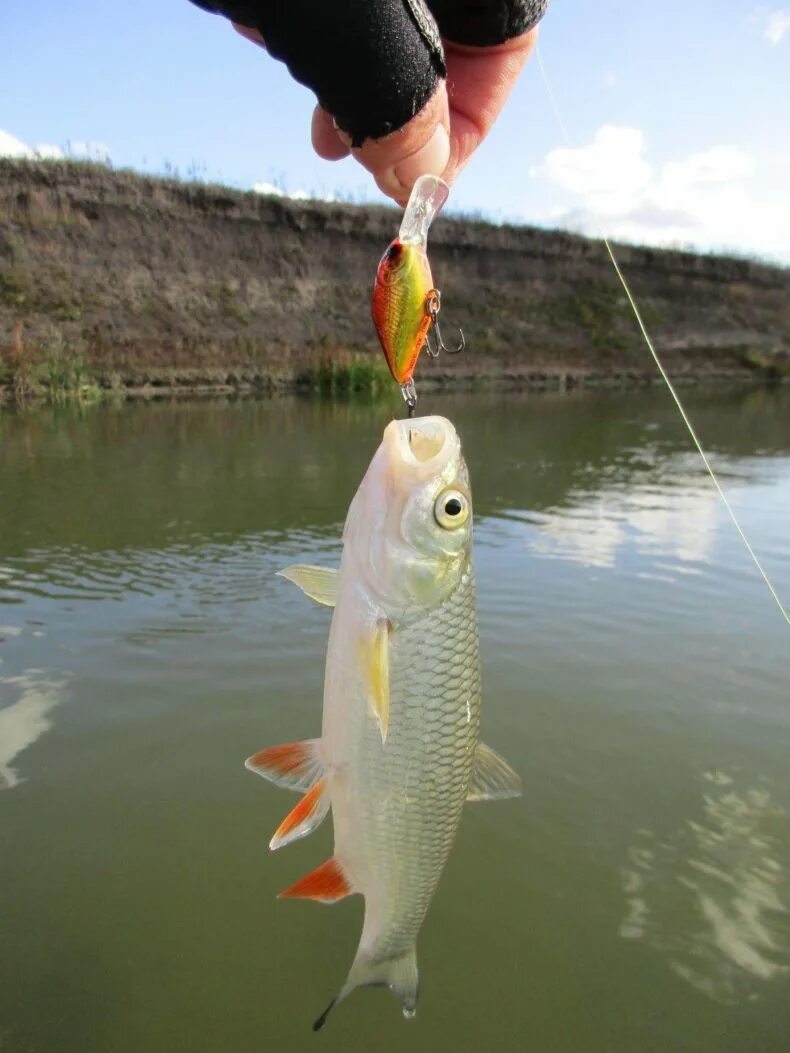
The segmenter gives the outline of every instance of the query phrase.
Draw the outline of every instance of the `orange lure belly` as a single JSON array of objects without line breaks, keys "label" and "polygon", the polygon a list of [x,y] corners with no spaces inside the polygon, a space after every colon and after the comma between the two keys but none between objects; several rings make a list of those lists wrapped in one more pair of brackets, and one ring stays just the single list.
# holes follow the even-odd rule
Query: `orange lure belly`
[{"label": "orange lure belly", "polygon": [[431,270],[426,254],[420,247],[394,239],[384,254],[377,269],[372,298],[372,317],[389,368],[395,380],[402,385],[411,380],[431,319],[426,308],[426,301],[433,288]]}]

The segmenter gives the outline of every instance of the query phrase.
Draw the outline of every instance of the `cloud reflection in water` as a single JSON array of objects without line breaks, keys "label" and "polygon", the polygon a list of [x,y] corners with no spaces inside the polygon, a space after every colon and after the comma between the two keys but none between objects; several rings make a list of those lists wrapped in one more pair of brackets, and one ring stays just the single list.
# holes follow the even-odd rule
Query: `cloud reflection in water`
[{"label": "cloud reflection in water", "polygon": [[0,678],[0,700],[16,696],[14,701],[0,708],[0,790],[13,788],[23,781],[12,764],[16,757],[40,738],[52,725],[49,715],[61,699],[63,683],[50,680],[40,671],[31,670],[25,674],[15,677]]},{"label": "cloud reflection in water", "polygon": [[688,820],[685,828],[663,841],[650,831],[640,830],[621,877],[628,910],[619,930],[624,939],[642,940],[666,954],[671,971],[716,1001],[732,1003],[757,998],[757,981],[770,981],[790,975],[790,884],[780,831],[787,826],[787,814],[773,800],[768,790],[757,786],[738,790],[732,778],[719,770],[702,773],[706,783],[700,820]]}]

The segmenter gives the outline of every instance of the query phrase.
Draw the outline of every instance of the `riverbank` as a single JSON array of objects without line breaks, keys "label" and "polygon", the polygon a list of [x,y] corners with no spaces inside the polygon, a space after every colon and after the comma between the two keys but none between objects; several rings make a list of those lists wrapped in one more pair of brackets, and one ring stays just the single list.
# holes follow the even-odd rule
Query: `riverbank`
[{"label": "riverbank", "polygon": [[[105,392],[135,393],[307,391],[375,393],[389,383],[369,316],[370,287],[378,259],[397,229],[399,214],[390,208],[294,200],[148,176],[81,162],[35,162],[1,159],[0,170],[0,388],[6,397],[96,397]],[[650,384],[656,375],[601,243],[564,233],[443,216],[432,231],[431,256],[447,327],[462,326],[469,350],[460,357],[420,363],[420,382],[425,388],[479,386],[539,388]],[[749,260],[622,246],[618,255],[671,375],[681,383],[781,380],[790,376],[790,271]]]}]

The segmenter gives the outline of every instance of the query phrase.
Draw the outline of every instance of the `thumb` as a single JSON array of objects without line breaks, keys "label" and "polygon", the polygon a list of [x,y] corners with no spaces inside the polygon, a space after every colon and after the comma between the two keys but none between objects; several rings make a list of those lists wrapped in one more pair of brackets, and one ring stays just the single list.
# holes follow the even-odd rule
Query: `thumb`
[{"label": "thumb", "polygon": [[404,206],[415,181],[423,174],[442,175],[449,164],[451,152],[449,108],[445,82],[440,80],[434,93],[422,109],[400,129],[378,139],[368,139],[360,147],[352,147],[350,138],[338,131],[339,136],[351,149],[351,153],[360,164],[371,173],[381,191]]}]

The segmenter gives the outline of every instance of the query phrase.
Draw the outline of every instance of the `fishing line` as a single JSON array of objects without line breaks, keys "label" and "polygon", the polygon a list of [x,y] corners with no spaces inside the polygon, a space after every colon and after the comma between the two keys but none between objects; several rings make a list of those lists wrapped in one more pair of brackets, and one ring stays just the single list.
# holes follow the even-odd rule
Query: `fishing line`
[{"label": "fishing line", "polygon": [[[609,239],[604,234],[599,217],[594,212],[592,216],[600,238],[605,246],[617,277],[624,291],[646,345],[661,376],[666,385],[708,473],[748,553],[770,592],[786,623],[790,624],[790,616],[748,539],[713,469],[679,396],[666,371],[649,334],[629,285],[624,277]],[[540,50],[537,46],[535,53],[543,82],[555,117],[566,146],[571,149],[572,144],[545,70]]]}]

